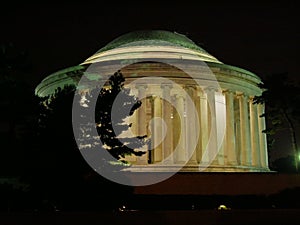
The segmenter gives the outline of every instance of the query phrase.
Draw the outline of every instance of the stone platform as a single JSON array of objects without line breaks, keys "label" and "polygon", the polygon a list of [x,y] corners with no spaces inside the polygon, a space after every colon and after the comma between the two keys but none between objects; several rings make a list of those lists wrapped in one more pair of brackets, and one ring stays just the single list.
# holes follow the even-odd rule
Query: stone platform
[{"label": "stone platform", "polygon": [[[300,174],[282,174],[274,172],[257,173],[255,172],[233,172],[229,173],[215,172],[217,173],[211,172],[207,173],[203,172],[199,173],[180,172],[159,183],[146,186],[139,186],[134,188],[134,193],[139,195],[271,195],[287,189],[291,189],[300,187]],[[144,173],[129,173],[128,176],[131,179],[138,179],[142,176],[151,179],[159,178],[159,176],[166,176],[166,173],[147,173],[147,177]]]}]

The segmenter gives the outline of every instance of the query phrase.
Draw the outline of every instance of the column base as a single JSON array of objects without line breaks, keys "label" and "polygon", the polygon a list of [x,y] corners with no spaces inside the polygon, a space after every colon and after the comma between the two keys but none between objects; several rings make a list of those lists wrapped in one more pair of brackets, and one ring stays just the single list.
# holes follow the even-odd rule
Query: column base
[{"label": "column base", "polygon": [[273,172],[266,168],[257,167],[245,166],[231,166],[211,165],[207,165],[201,164],[201,165],[179,164],[174,164],[170,165],[162,164],[159,165],[155,164],[149,164],[147,165],[133,165],[130,167],[123,170],[123,171],[134,172]]}]

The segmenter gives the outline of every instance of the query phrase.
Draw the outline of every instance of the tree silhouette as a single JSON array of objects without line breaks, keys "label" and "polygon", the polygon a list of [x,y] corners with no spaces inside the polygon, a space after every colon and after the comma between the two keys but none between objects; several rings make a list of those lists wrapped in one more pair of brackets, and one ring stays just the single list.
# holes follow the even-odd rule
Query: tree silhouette
[{"label": "tree silhouette", "polygon": [[[126,118],[132,116],[135,111],[141,106],[141,102],[134,96],[130,94],[130,88],[124,88],[124,83],[125,79],[120,71],[116,71],[109,79],[106,85],[100,88],[94,88],[85,95],[85,104],[88,105],[92,98],[97,97],[97,100],[95,110],[95,124],[86,124],[84,131],[84,136],[81,140],[83,144],[93,143],[87,146],[90,146],[96,147],[96,144],[99,149],[101,145],[106,150],[116,159],[123,163],[127,163],[124,158],[129,155],[142,156],[145,152],[138,150],[142,147],[148,144],[149,140],[146,139],[146,135],[141,136],[121,137],[121,133],[130,129],[132,124],[126,123]],[[95,126],[101,142],[95,143],[95,137],[87,132],[90,125]],[[108,163],[107,159],[103,159],[104,166]],[[118,110],[113,111],[113,107],[117,107]],[[83,106],[80,110],[84,110]]]},{"label": "tree silhouette", "polygon": [[[109,196],[113,201],[102,206],[109,208],[114,206],[131,192],[131,187],[126,187],[108,180],[100,176],[84,159],[80,153],[78,146],[74,136],[73,129],[82,129],[82,135],[79,139],[79,144],[86,145],[88,149],[92,148],[96,151],[108,151],[114,157],[121,162],[124,156],[132,154],[138,156],[144,153],[138,150],[141,146],[145,145],[149,141],[144,137],[131,137],[121,140],[118,136],[121,132],[129,128],[131,124],[123,124],[124,115],[119,113],[116,120],[112,120],[111,111],[116,96],[121,96],[123,109],[128,107],[131,115],[142,104],[133,96],[129,95],[129,89],[124,88],[124,77],[119,71],[110,77],[107,85],[103,89],[92,88],[85,96],[87,105],[93,96],[97,98],[94,123],[90,123],[90,119],[85,113],[88,107],[81,105],[82,92],[77,92],[77,88],[73,85],[58,88],[53,95],[40,99],[40,107],[38,137],[39,146],[36,151],[35,157],[36,161],[35,188],[36,192],[40,195],[38,198],[44,198],[53,205],[60,205],[65,204],[78,206],[78,202],[87,201],[82,198],[90,195],[90,202],[86,202],[81,205],[90,205],[89,207],[99,207],[95,201]],[[74,106],[80,111],[80,121],[81,127],[72,127],[72,112],[74,105],[74,101],[78,103]],[[112,165],[105,158],[99,160],[102,164],[97,167],[108,169],[119,170],[123,168],[123,164],[117,165]],[[90,127],[97,127],[98,137],[89,136]],[[102,148],[101,142],[107,147]],[[77,72],[83,74],[84,70]],[[76,203],[73,202],[76,197]]]},{"label": "tree silhouette", "polygon": [[260,104],[264,103],[266,106],[266,110],[265,115],[260,115],[266,117],[267,124],[267,128],[264,132],[267,134],[269,142],[274,142],[275,140],[272,136],[278,132],[278,131],[287,127],[290,133],[292,149],[294,153],[295,168],[298,170],[299,164],[299,150],[297,145],[296,132],[296,125],[300,119],[300,90],[299,85],[289,79],[287,73],[277,74],[268,76],[264,79],[263,83],[259,85],[264,90],[261,96],[256,96],[253,103]]},{"label": "tree silhouette", "polygon": [[34,94],[28,75],[32,72],[32,67],[29,56],[23,49],[11,42],[0,43],[0,133],[0,139],[1,143],[0,154],[0,199],[0,211],[4,204],[8,210],[14,202],[14,207],[19,204],[21,200],[20,195],[27,195],[31,187],[29,180],[33,165],[32,150],[36,143],[35,135],[37,108],[38,99]]},{"label": "tree silhouette", "polygon": [[294,163],[292,165],[291,162],[294,162],[295,159],[292,155],[287,155],[289,156],[279,158],[275,160],[274,161],[272,166],[276,172],[277,171],[278,171],[282,173],[292,173],[296,172],[295,165]]},{"label": "tree silhouette", "polygon": [[41,201],[46,203],[37,207],[44,207],[45,204],[56,206],[61,205],[65,198],[67,198],[77,192],[83,185],[85,174],[89,173],[91,169],[84,160],[78,150],[74,137],[72,129],[72,103],[76,87],[74,86],[66,86],[63,88],[58,88],[53,95],[44,98],[40,98],[39,109],[39,114],[37,118],[38,127],[36,131],[37,135],[36,138],[37,146],[34,150],[34,166],[32,183],[33,185],[33,193],[39,202],[36,204],[42,204]]}]

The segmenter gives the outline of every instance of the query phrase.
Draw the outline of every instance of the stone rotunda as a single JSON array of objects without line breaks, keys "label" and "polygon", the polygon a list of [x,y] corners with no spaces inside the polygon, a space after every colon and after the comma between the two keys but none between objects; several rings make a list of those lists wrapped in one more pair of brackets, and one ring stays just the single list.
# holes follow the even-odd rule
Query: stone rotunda
[{"label": "stone rotunda", "polygon": [[147,135],[151,140],[151,146],[145,146],[145,154],[140,157],[130,156],[125,159],[133,165],[128,169],[136,172],[171,171],[196,172],[200,171],[211,172],[269,172],[266,135],[261,131],[265,129],[265,117],[260,117],[264,112],[264,106],[259,104],[253,104],[253,97],[261,95],[262,91],[258,86],[261,81],[259,77],[249,71],[233,66],[224,64],[197,45],[184,35],[168,31],[155,30],[151,31],[138,31],[125,34],[109,43],[79,65],[59,71],[45,78],[36,88],[36,94],[40,96],[47,96],[53,94],[56,88],[71,84],[79,85],[78,71],[84,69],[95,76],[102,74],[96,79],[102,79],[120,69],[125,78],[125,87],[130,88],[131,94],[135,95],[142,101],[142,105],[129,119],[132,124],[131,133],[135,135]]}]

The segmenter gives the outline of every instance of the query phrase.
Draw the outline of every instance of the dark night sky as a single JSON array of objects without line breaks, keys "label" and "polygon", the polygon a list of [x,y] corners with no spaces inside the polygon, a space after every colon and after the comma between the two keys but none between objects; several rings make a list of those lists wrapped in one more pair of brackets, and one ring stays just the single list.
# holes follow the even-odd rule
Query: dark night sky
[{"label": "dark night sky", "polygon": [[269,74],[288,72],[295,80],[300,80],[299,55],[300,46],[299,42],[300,38],[299,25],[300,17],[298,4],[294,1],[284,0],[286,1],[254,1],[237,3],[233,1],[196,1],[192,3],[185,1],[178,3],[164,3],[157,1],[133,1],[120,4],[114,1],[104,4],[100,1],[55,2],[27,3],[29,2],[18,3],[11,0],[8,6],[2,8],[0,15],[1,20],[1,41],[11,41],[19,48],[28,51],[30,60],[33,65],[33,69],[27,79],[32,83],[33,87],[45,77],[51,73],[67,67],[79,64],[109,42],[122,34],[139,29],[160,29],[178,32],[184,34],[200,46],[226,64],[234,65],[251,71],[262,77]]},{"label": "dark night sky", "polygon": [[124,33],[140,29],[162,29],[179,32],[186,35],[210,53],[225,63],[242,67],[262,76],[279,72],[288,72],[292,75],[299,77],[298,57],[300,36],[299,27],[299,8],[295,1],[272,1],[244,3],[237,3],[233,1],[228,1],[192,3],[176,3],[142,2],[120,3],[112,2],[105,5],[95,1],[38,3],[17,3],[11,2],[1,13],[1,39],[12,41],[19,47],[28,51],[35,70],[30,77],[35,84],[50,73],[66,67],[78,64],[84,60],[113,39]]}]

